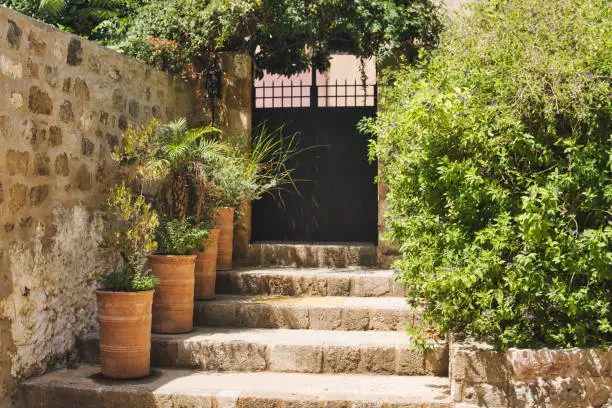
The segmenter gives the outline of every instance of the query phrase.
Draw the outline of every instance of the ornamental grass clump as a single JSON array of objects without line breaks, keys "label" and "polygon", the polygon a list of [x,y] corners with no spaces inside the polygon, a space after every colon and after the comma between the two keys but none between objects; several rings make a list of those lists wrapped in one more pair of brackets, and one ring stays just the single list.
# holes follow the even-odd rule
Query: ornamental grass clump
[{"label": "ornamental grass clump", "polygon": [[460,333],[493,343],[500,347],[579,347],[602,346],[612,344],[612,84],[612,10],[607,0],[495,0],[473,3],[471,12],[450,24],[439,49],[418,64],[388,75],[379,117],[362,125],[377,136],[370,153],[381,161],[384,182],[389,186],[388,234],[398,245],[404,258],[396,265],[414,300],[424,297],[426,306],[425,325],[433,324],[446,333]]}]

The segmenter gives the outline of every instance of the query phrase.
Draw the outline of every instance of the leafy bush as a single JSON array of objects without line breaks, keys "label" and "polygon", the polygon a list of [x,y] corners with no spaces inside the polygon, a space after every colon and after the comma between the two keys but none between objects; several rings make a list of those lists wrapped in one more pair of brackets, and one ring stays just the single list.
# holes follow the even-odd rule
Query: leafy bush
[{"label": "leafy bush", "polygon": [[412,305],[424,296],[427,309],[425,323],[437,324],[443,332],[463,333],[493,342],[502,348],[517,346],[585,347],[612,343],[612,182],[612,51],[612,10],[607,0],[489,0],[474,3],[469,14],[455,22],[444,35],[440,49],[419,64],[388,75],[379,118],[363,125],[379,138],[372,145],[372,156],[381,160],[384,180],[389,187],[388,236],[398,243],[404,258],[397,264],[410,291]]},{"label": "leafy bush", "polygon": [[42,20],[68,31],[105,45],[115,44],[124,38],[133,21],[132,15],[149,0],[0,0],[0,4],[14,9],[22,13]]},{"label": "leafy bush", "polygon": [[214,0],[208,1],[152,0],[136,13],[133,26],[122,46],[126,53],[168,71],[190,77],[195,73],[206,72],[218,51],[247,51],[253,58],[258,74],[263,74],[263,69],[276,73],[291,74],[304,71],[313,65],[319,69],[328,68],[330,54],[334,51],[347,51],[364,58],[377,57],[381,59],[392,58],[397,55],[414,53],[417,44],[430,46],[435,45],[440,26],[436,7],[433,1],[427,0],[412,2],[401,0],[340,1],[334,0]]},{"label": "leafy bush", "polygon": [[103,285],[105,290],[116,291],[142,291],[153,290],[159,281],[150,274],[150,270],[146,268],[147,256],[157,249],[154,232],[159,223],[157,215],[145,201],[144,196],[134,196],[131,190],[123,183],[110,190],[109,197],[103,208],[111,217],[110,227],[101,247],[118,255],[120,261],[114,271],[103,278]]},{"label": "leafy bush", "polygon": [[188,219],[174,220],[163,219],[156,230],[157,250],[157,254],[162,255],[187,255],[191,250],[202,249],[203,243],[203,239],[208,236],[208,231],[195,223]]}]

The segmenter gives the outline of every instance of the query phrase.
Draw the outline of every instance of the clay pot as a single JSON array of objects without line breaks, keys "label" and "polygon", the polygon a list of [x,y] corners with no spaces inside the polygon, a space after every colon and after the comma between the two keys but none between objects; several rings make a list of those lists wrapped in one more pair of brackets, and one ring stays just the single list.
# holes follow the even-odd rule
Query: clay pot
[{"label": "clay pot", "polygon": [[209,232],[209,237],[204,239],[203,245],[204,249],[204,252],[196,252],[197,256],[195,270],[195,298],[201,300],[210,300],[215,298],[216,272],[218,239],[219,239],[219,229],[211,229]]},{"label": "clay pot", "polygon": [[195,268],[196,255],[173,256],[159,255],[151,255],[149,261],[153,275],[159,278],[160,282],[156,289],[153,301],[153,312],[152,331],[156,333],[175,334],[192,332],[193,326]]},{"label": "clay pot", "polygon": [[117,379],[132,379],[145,377],[150,374],[150,360],[153,290],[140,292],[121,292],[97,291],[98,317],[100,329],[100,354],[102,374],[107,377]]},{"label": "clay pot", "polygon": [[215,221],[216,227],[220,230],[219,237],[217,260],[216,270],[228,270],[232,269],[233,243],[234,217],[234,208],[223,207],[215,209],[216,216]]}]

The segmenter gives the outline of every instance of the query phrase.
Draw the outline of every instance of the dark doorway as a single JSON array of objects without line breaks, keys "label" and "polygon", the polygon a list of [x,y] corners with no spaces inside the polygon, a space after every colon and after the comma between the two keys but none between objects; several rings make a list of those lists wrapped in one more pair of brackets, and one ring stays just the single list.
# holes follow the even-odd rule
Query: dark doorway
[{"label": "dark doorway", "polygon": [[252,241],[313,242],[345,242],[376,243],[378,238],[377,223],[377,187],[374,181],[377,173],[376,164],[368,162],[368,137],[358,132],[357,125],[362,118],[376,115],[376,85],[365,85],[357,82],[317,85],[313,77],[313,84],[289,83],[256,86],[254,90],[254,130],[264,122],[268,130],[283,127],[284,138],[297,133],[298,146],[304,150],[289,165],[295,168],[294,178],[306,181],[298,183],[299,194],[289,188],[281,192],[282,199],[267,196],[254,203],[252,218]]}]

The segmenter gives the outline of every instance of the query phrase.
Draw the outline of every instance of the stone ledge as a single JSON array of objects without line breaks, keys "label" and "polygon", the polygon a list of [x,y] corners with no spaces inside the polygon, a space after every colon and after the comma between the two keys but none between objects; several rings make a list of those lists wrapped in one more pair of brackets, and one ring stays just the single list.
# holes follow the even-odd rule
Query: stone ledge
[{"label": "stone ledge", "polygon": [[538,350],[512,349],[505,351],[497,351],[487,344],[477,343],[453,343],[450,349],[450,371],[452,395],[455,402],[470,404],[475,407],[485,406],[490,408],[529,407],[555,408],[560,407],[601,407],[607,403],[612,404],[612,349],[572,349],[560,350],[542,349]]},{"label": "stone ledge", "polygon": [[407,306],[403,298],[341,297],[306,297],[302,298],[242,296],[223,295],[212,301],[199,301],[195,302],[194,318],[195,324],[201,326],[299,329],[359,331],[364,330],[393,331],[404,331],[408,323],[414,323],[420,312]]},{"label": "stone ledge", "polygon": [[263,407],[276,408],[438,408],[451,408],[452,404],[448,396],[447,379],[434,377],[408,377],[354,374],[350,375],[279,373],[235,373],[195,372],[186,370],[154,369],[151,377],[140,380],[119,381],[102,378],[98,366],[81,366],[76,369],[59,371],[26,381],[21,388],[24,408],[59,408],[74,407],[85,408],[116,407],[161,408],[191,407],[210,408],[216,407],[233,408]]},{"label": "stone ledge", "polygon": [[235,260],[238,265],[253,266],[283,266],[344,268],[352,266],[377,266],[377,247],[372,244],[318,244],[298,243],[294,244],[284,243],[251,243],[245,260]]},{"label": "stone ledge", "polygon": [[[425,354],[420,351],[410,349],[411,338],[400,332],[353,332],[306,330],[211,328],[198,327],[190,334],[172,335],[153,335],[151,355],[153,367],[191,368],[212,371],[256,372],[261,371],[317,373],[368,373],[406,375],[425,375],[448,376],[448,349],[445,343],[431,343],[433,348]],[[82,342],[80,349],[81,361],[85,363],[99,363],[99,344],[97,336],[88,336]]]},{"label": "stone ledge", "polygon": [[376,297],[404,297],[406,292],[405,285],[395,281],[392,271],[386,270],[350,269],[338,271],[327,269],[273,268],[261,268],[259,269],[241,269],[229,271],[218,271],[216,289],[219,294],[292,296],[331,296]]}]

